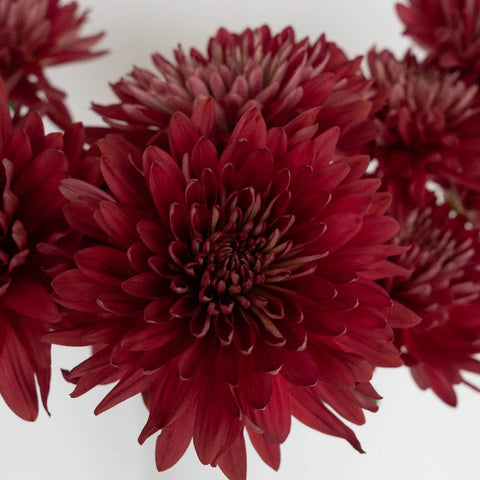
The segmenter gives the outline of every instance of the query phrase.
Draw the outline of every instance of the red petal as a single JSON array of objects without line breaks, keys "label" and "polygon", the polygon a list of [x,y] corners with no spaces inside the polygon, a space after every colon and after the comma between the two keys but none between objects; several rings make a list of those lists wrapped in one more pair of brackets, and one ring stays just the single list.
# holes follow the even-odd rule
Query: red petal
[{"label": "red petal", "polygon": [[296,389],[292,394],[292,412],[302,423],[323,433],[346,439],[353,447],[361,453],[364,453],[358,440],[353,431],[344,424],[324,406],[315,401],[304,389]]},{"label": "red petal", "polygon": [[126,206],[111,202],[101,201],[99,210],[95,211],[94,218],[97,223],[109,237],[113,243],[126,249],[137,240],[136,224],[139,219],[139,213]]},{"label": "red petal", "polygon": [[238,183],[240,188],[245,187],[253,186],[255,192],[260,193],[264,192],[270,182],[271,182],[274,170],[274,159],[268,148],[261,149],[255,150],[248,155],[238,167]]},{"label": "red petal", "polygon": [[243,436],[239,435],[231,448],[221,455],[216,461],[223,473],[227,476],[229,480],[246,480],[247,466],[245,443]]},{"label": "red petal", "polygon": [[185,416],[195,418],[194,409],[194,400],[197,384],[191,381],[184,381],[180,379],[175,365],[164,365],[155,375],[155,382],[150,388],[152,395],[150,405],[150,416],[146,426],[140,436],[139,441],[142,442],[152,433],[152,426],[157,430],[164,428]]},{"label": "red petal", "polygon": [[[22,219],[22,223],[29,232],[33,232],[38,228],[46,221],[53,216],[60,213],[61,206],[65,203],[65,199],[60,193],[58,189],[60,181],[67,175],[68,163],[63,153],[55,151],[44,151],[24,170],[24,174],[16,181],[14,192],[21,200],[16,212],[17,217]],[[19,182],[24,179],[21,186]]]},{"label": "red petal", "polygon": [[215,113],[215,102],[213,98],[207,98],[201,102],[195,109],[193,113],[191,118],[193,124],[198,131],[201,136],[206,137],[210,137],[213,133],[215,129],[216,124]]},{"label": "red petal", "polygon": [[164,471],[170,468],[178,462],[185,452],[192,439],[194,416],[188,412],[163,429],[156,442],[155,452],[156,466],[159,471]]},{"label": "red petal", "polygon": [[264,462],[268,465],[275,470],[278,470],[280,466],[280,448],[278,444],[271,442],[267,439],[265,435],[257,433],[251,428],[247,425],[247,430],[252,444],[255,449]]},{"label": "red petal", "polygon": [[386,312],[388,324],[394,328],[407,328],[415,325],[421,322],[422,318],[416,314],[411,310],[399,302],[393,300],[392,308]]},{"label": "red petal", "polygon": [[284,352],[283,348],[271,346],[257,338],[257,341],[253,349],[253,356],[254,368],[260,372],[276,374],[283,364],[284,358]]},{"label": "red petal", "polygon": [[124,252],[113,248],[101,246],[96,246],[81,250],[75,254],[75,260],[81,272],[94,280],[112,285],[118,285],[124,280],[134,273],[130,266],[127,256]]},{"label": "red petal", "polygon": [[100,293],[97,298],[97,304],[103,309],[109,312],[117,313],[121,315],[130,315],[136,312],[141,315],[141,310],[143,310],[143,303],[136,298],[122,292],[107,292],[103,293]]},{"label": "red petal", "polygon": [[4,334],[3,345],[0,352],[0,363],[2,367],[0,374],[0,393],[7,404],[15,414],[27,421],[33,421],[37,418],[38,412],[38,404],[34,376],[33,368],[29,360],[29,355],[24,348],[13,329],[7,323],[4,328]]},{"label": "red petal", "polygon": [[180,357],[178,363],[178,368],[180,376],[182,380],[191,379],[208,370],[210,356],[212,356],[212,348],[215,348],[209,337],[203,338],[196,339],[192,346],[183,352]]},{"label": "red petal", "polygon": [[[179,298],[170,308],[169,312],[172,317],[183,318],[189,318],[193,316],[197,311],[200,308],[198,300],[195,295],[184,295]],[[203,316],[201,312],[198,316]],[[200,323],[205,324],[204,320]],[[196,331],[191,333],[195,335]]]},{"label": "red petal", "polygon": [[351,391],[336,387],[336,386],[321,382],[318,382],[311,390],[320,402],[326,402],[338,413],[347,420],[358,425],[365,423],[365,418],[360,404],[355,396]]},{"label": "red petal", "polygon": [[342,286],[341,290],[346,291],[350,294],[359,299],[360,302],[373,306],[380,309],[390,308],[392,305],[392,301],[387,292],[376,283],[363,279],[359,279],[358,281]]},{"label": "red petal", "polygon": [[169,138],[170,150],[174,158],[180,161],[185,153],[190,154],[195,144],[198,140],[200,136],[196,130],[191,120],[181,112],[176,111],[171,118],[169,126]]},{"label": "red petal", "polygon": [[99,310],[96,300],[99,293],[105,290],[104,284],[96,282],[90,279],[78,270],[76,269],[66,271],[55,277],[52,282],[52,286],[61,304],[65,304],[65,301],[70,302],[74,302],[81,311],[90,311],[94,312]]},{"label": "red petal", "polygon": [[168,226],[170,205],[176,202],[182,202],[184,198],[184,193],[186,185],[185,179],[175,160],[166,153],[158,148],[154,147],[149,147],[144,153],[145,161],[151,163],[150,171],[146,173],[153,200],[156,206],[158,212],[164,224]]},{"label": "red petal", "polygon": [[17,276],[10,286],[7,292],[3,298],[6,306],[12,310],[32,318],[45,322],[46,324],[60,322],[60,314],[56,305],[47,289],[32,278],[25,276]]},{"label": "red petal", "polygon": [[393,238],[398,233],[399,227],[397,221],[392,218],[384,216],[371,216],[369,215],[364,217],[362,230],[357,235],[355,241],[361,243],[367,244],[378,243],[383,243]]},{"label": "red petal", "polygon": [[118,136],[111,136],[106,140],[102,140],[99,144],[103,154],[100,163],[102,175],[116,199],[127,205],[150,208],[151,204],[149,200],[150,196],[147,188],[144,176],[133,163],[131,159],[139,156],[140,152],[125,140]]},{"label": "red petal", "polygon": [[114,198],[102,190],[88,183],[78,179],[72,178],[68,178],[61,181],[59,187],[62,194],[71,202],[84,204],[92,210],[96,209],[101,201],[108,201],[115,202]]},{"label": "red petal", "polygon": [[254,424],[258,426],[264,433],[266,439],[274,443],[283,443],[286,439],[290,431],[291,423],[290,396],[287,385],[281,377],[276,376],[272,378],[272,396],[270,401],[266,408],[262,410],[252,410],[250,415]]},{"label": "red petal", "polygon": [[215,361],[215,370],[218,377],[220,379],[232,386],[238,386],[240,379],[244,377],[246,368],[244,355],[238,352],[236,347],[231,344],[226,345],[222,345],[218,351]]},{"label": "red petal", "polygon": [[218,159],[218,151],[212,142],[208,139],[202,136],[195,145],[191,154],[188,159],[190,178],[200,179],[203,171],[206,169],[211,169],[214,173],[217,169]]},{"label": "red petal", "polygon": [[355,214],[345,213],[343,214],[338,214],[332,215],[324,219],[323,222],[327,227],[325,232],[321,239],[323,247],[331,253],[333,253],[355,236],[359,232],[362,227],[362,217]]},{"label": "red petal", "polygon": [[206,381],[204,386],[198,395],[193,438],[198,457],[203,464],[211,464],[225,448],[225,444],[231,427],[234,420],[240,413],[232,394],[227,386],[223,383],[211,379]]},{"label": "red petal", "polygon": [[141,322],[134,328],[131,329],[122,339],[121,344],[121,348],[125,350],[138,351],[146,351],[159,348],[168,344],[184,333],[185,327],[180,322],[172,320],[168,320],[157,324],[145,324]]},{"label": "red petal", "polygon": [[314,141],[315,145],[315,160],[313,164],[314,168],[318,168],[327,165],[329,165],[333,157],[337,144],[340,133],[340,127],[333,127],[324,132],[320,135],[316,137]]},{"label": "red petal", "polygon": [[372,365],[358,355],[350,353],[337,351],[320,342],[320,345],[316,345],[313,339],[309,340],[309,352],[313,355],[319,370],[319,379],[323,381],[349,388],[354,388],[357,381],[370,381],[372,373]]},{"label": "red petal", "polygon": [[138,370],[134,370],[123,375],[121,379],[117,384],[98,405],[94,411],[95,415],[99,415],[109,409],[146,389],[153,380],[151,376],[147,376]]},{"label": "red petal", "polygon": [[148,299],[154,299],[163,293],[161,289],[162,284],[159,276],[153,272],[148,272],[133,276],[123,282],[121,285],[122,290],[130,295],[141,298]]},{"label": "red petal", "polygon": [[306,351],[294,352],[286,352],[285,359],[281,372],[281,373],[286,380],[295,385],[304,386],[313,386],[317,381],[319,374],[318,368],[313,358],[309,352],[305,350]]},{"label": "red petal", "polygon": [[163,254],[172,238],[170,232],[154,222],[147,219],[142,219],[137,223],[136,228],[139,235],[146,247],[156,254]]},{"label": "red petal", "polygon": [[271,399],[273,390],[271,377],[269,374],[265,374],[250,370],[247,375],[239,384],[235,389],[238,397],[241,402],[245,402],[253,408],[260,410],[266,407]]},{"label": "red petal", "polygon": [[228,145],[231,145],[244,140],[248,141],[254,148],[262,148],[266,146],[267,134],[266,125],[261,113],[258,109],[253,108],[244,114],[237,123],[230,137]]}]

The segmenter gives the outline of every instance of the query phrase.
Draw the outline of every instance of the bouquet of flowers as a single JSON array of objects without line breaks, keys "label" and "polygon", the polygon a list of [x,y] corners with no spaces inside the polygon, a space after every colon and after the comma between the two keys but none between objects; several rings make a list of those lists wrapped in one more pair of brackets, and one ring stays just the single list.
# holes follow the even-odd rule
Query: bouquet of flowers
[{"label": "bouquet of flowers", "polygon": [[103,34],[83,35],[87,14],[77,3],[58,0],[0,0],[0,149],[2,153],[0,227],[0,395],[11,410],[23,420],[35,421],[41,405],[48,411],[51,371],[51,345],[90,347],[87,359],[64,374],[76,397],[105,384],[110,390],[94,411],[98,415],[140,393],[147,412],[139,443],[156,436],[155,463],[162,472],[178,462],[192,442],[200,463],[219,468],[229,480],[244,480],[247,475],[246,443],[275,471],[280,467],[280,445],[287,439],[293,418],[319,432],[344,439],[358,452],[364,451],[350,424],[363,425],[366,411],[375,412],[382,404],[371,379],[376,369],[407,366],[419,388],[431,390],[447,405],[457,405],[456,384],[477,388],[467,374],[480,371],[480,0],[405,0],[396,11],[416,49],[399,58],[387,49],[375,48],[354,59],[324,33],[315,38],[298,38],[292,26],[275,31],[265,24],[234,32],[222,27],[212,34],[205,49],[177,47],[171,59],[155,51],[151,67],[135,67],[110,86],[116,98],[110,104],[94,98],[92,106],[104,125],[81,124],[69,111],[67,94],[48,79],[49,66],[105,55],[97,46]]}]

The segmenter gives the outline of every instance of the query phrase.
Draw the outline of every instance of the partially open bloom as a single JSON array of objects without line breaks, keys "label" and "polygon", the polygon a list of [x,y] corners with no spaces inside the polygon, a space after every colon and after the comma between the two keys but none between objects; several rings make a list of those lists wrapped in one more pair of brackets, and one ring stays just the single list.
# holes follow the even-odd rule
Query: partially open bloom
[{"label": "partially open bloom", "polygon": [[380,129],[372,154],[379,162],[379,175],[383,180],[387,189],[403,191],[413,202],[424,201],[427,180],[432,180],[447,187],[457,185],[476,191],[480,191],[480,138],[477,133],[480,120],[480,99],[477,86],[468,86],[460,80],[457,73],[446,73],[418,63],[410,53],[400,62],[388,51],[376,52],[372,50],[367,57],[376,88],[386,93],[386,105],[376,113],[376,121]]},{"label": "partially open bloom", "polygon": [[18,106],[26,106],[31,109],[47,114],[58,125],[65,127],[71,123],[70,116],[64,105],[65,94],[53,86],[45,76],[44,69],[49,66],[92,58],[103,53],[90,51],[103,34],[84,37],[78,36],[87,18],[87,13],[78,14],[77,10],[78,4],[74,2],[63,5],[57,0],[0,0],[0,27],[2,34],[0,38],[0,74],[6,84],[10,100]]},{"label": "partially open bloom", "polygon": [[[37,383],[45,409],[49,390],[50,374],[50,345],[40,341],[42,335],[48,332],[60,318],[57,306],[50,296],[49,279],[46,270],[53,268],[55,263],[45,253],[51,247],[59,248],[68,226],[63,218],[61,207],[66,201],[57,188],[60,180],[69,175],[69,167],[65,151],[74,152],[81,143],[81,129],[75,126],[66,138],[56,133],[45,136],[40,115],[36,112],[32,112],[13,128],[4,85],[0,83],[0,156],[1,160],[0,179],[1,194],[0,219],[0,394],[15,413],[25,420],[34,420],[38,414]],[[76,166],[77,172],[82,171],[81,166]]]},{"label": "partially open bloom", "polygon": [[428,52],[427,63],[438,65],[441,69],[452,70],[459,70],[462,76],[475,82],[480,78],[480,3],[475,0],[408,0],[408,5],[398,4],[397,9],[398,15],[405,25],[405,34],[410,36]]},{"label": "partially open bloom", "polygon": [[261,458],[275,469],[280,465],[280,445],[289,433],[292,415],[318,431],[344,438],[361,451],[355,435],[328,407],[355,424],[364,423],[363,409],[377,409],[371,398],[378,396],[368,382],[375,366],[399,366],[399,351],[392,345],[393,329],[411,324],[411,315],[390,324],[385,319],[392,300],[372,279],[388,275],[394,267],[385,258],[405,249],[385,242],[397,233],[397,222],[383,215],[389,203],[389,195],[376,193],[380,181],[362,178],[369,158],[361,156],[343,156],[332,163],[338,136],[336,127],[317,135],[316,130],[268,129],[258,108],[243,113],[225,146],[218,146],[214,99],[201,101],[190,118],[179,112],[173,115],[169,127],[169,150],[151,146],[143,152],[114,134],[99,142],[102,153],[101,166],[107,189],[103,190],[77,180],[65,180],[60,187],[69,201],[64,212],[72,226],[96,241],[96,245],[76,252],[76,267],[57,276],[53,282],[56,301],[66,309],[63,328],[46,336],[49,341],[66,345],[95,345],[95,354],[68,373],[66,377],[77,384],[72,396],[79,396],[102,381],[121,379],[95,410],[101,412],[142,391],[150,414],[139,441],[161,430],[155,454],[159,471],[176,464],[192,439],[201,463],[219,466],[230,479],[244,479],[246,474],[245,429]]},{"label": "partially open bloom", "polygon": [[120,100],[118,104],[106,106],[94,105],[94,109],[116,130],[126,134],[140,147],[153,143],[161,145],[171,116],[176,111],[191,115],[196,106],[208,96],[216,100],[216,125],[228,136],[241,116],[252,107],[260,109],[269,126],[282,126],[307,109],[321,106],[310,124],[318,124],[323,131],[335,125],[340,128],[339,148],[355,154],[374,137],[375,132],[367,117],[371,107],[366,81],[360,70],[360,57],[350,61],[339,47],[322,36],[312,44],[307,38],[297,41],[293,30],[290,26],[274,36],[266,25],[253,30],[247,29],[237,35],[221,28],[210,41],[205,55],[193,48],[188,56],[180,46],[174,53],[176,62],[172,63],[159,54],[154,54],[152,58],[158,74],[136,67],[129,76],[114,84],[112,88]]},{"label": "partially open bloom", "polygon": [[421,318],[421,323],[410,328],[396,331],[396,343],[402,351],[405,362],[410,368],[415,381],[423,389],[430,388],[447,404],[454,406],[457,400],[453,385],[461,383],[470,384],[461,373],[465,371],[480,373],[480,362],[477,357],[480,352],[480,242],[478,229],[466,229],[466,221],[462,216],[450,217],[450,205],[437,206],[431,197],[427,207],[412,209],[406,216],[396,216],[400,224],[400,231],[395,240],[399,244],[411,245],[410,250],[391,260],[406,269],[405,273],[388,280],[384,284],[396,304],[413,312]]}]

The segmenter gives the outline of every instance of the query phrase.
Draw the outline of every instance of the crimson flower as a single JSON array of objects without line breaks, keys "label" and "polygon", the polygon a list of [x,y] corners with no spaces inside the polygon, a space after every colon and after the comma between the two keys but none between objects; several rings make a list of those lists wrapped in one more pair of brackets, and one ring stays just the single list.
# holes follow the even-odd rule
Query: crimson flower
[{"label": "crimson flower", "polygon": [[33,110],[38,110],[48,115],[58,125],[65,127],[71,123],[70,116],[64,105],[65,94],[53,86],[45,76],[44,69],[49,66],[92,58],[105,52],[92,52],[91,49],[104,34],[100,34],[80,38],[79,33],[87,19],[87,13],[78,14],[77,10],[78,6],[76,2],[61,5],[58,0],[0,0],[0,27],[2,34],[0,38],[0,73],[6,84],[10,99],[18,106],[26,106]]},{"label": "crimson flower", "polygon": [[372,397],[379,398],[369,383],[374,366],[400,366],[399,351],[392,345],[393,329],[418,321],[414,315],[400,316],[390,324],[385,319],[391,308],[391,299],[373,279],[392,274],[396,267],[385,260],[405,248],[385,243],[397,233],[397,222],[383,215],[390,197],[377,191],[379,180],[361,178],[369,161],[365,156],[342,156],[332,163],[338,136],[337,127],[317,135],[313,129],[268,128],[258,108],[250,109],[241,116],[225,146],[216,145],[218,125],[214,99],[201,101],[191,118],[177,111],[169,122],[169,149],[150,146],[143,152],[119,136],[111,135],[100,141],[102,171],[107,189],[100,189],[79,180],[64,180],[60,188],[69,201],[64,210],[70,225],[97,243],[74,254],[77,267],[57,275],[52,284],[57,302],[65,308],[63,327],[45,337],[50,342],[66,345],[94,345],[96,353],[65,375],[77,384],[72,396],[78,396],[102,382],[119,380],[95,410],[97,415],[141,391],[149,410],[149,418],[139,438],[140,443],[161,429],[156,448],[157,469],[166,470],[180,459],[192,439],[201,463],[219,466],[231,480],[246,478],[245,430],[261,458],[276,470],[280,463],[280,446],[290,431],[291,416],[322,432],[343,438],[362,451],[354,434],[330,409],[357,425],[364,422],[363,409],[376,410]]},{"label": "crimson flower", "polygon": [[253,30],[247,29],[239,34],[231,33],[222,27],[210,41],[205,55],[193,48],[188,56],[181,47],[174,51],[175,62],[171,63],[158,53],[151,56],[158,73],[135,67],[130,75],[111,86],[121,103],[106,106],[94,105],[94,109],[116,130],[127,136],[139,147],[153,143],[163,146],[170,118],[176,110],[191,115],[198,103],[211,96],[216,102],[216,122],[221,132],[231,133],[239,118],[252,107],[260,109],[269,126],[283,126],[302,112],[314,107],[322,107],[311,120],[311,126],[317,124],[322,131],[336,125],[340,127],[340,138],[338,146],[349,153],[356,153],[375,136],[375,132],[367,117],[372,104],[365,98],[370,97],[366,80],[360,71],[360,57],[350,61],[341,49],[322,35],[312,45],[307,38],[297,41],[293,30],[290,26],[274,36],[266,25]]},{"label": "crimson flower", "polygon": [[[66,202],[58,189],[59,181],[67,177],[70,170],[65,152],[75,153],[81,143],[82,130],[76,125],[65,137],[56,132],[45,136],[40,115],[33,111],[17,125],[12,127],[5,86],[0,82],[0,154],[1,158],[0,181],[2,196],[0,211],[0,394],[14,413],[26,420],[34,420],[38,415],[37,383],[45,409],[49,390],[50,374],[50,346],[39,339],[60,320],[60,313],[50,294],[48,270],[55,269],[55,263],[46,253],[53,248],[58,252],[65,243],[67,227],[60,207]],[[77,164],[76,169],[80,173],[83,169]]]},{"label": "crimson flower", "polygon": [[413,209],[404,217],[396,216],[400,224],[400,231],[395,240],[399,244],[411,245],[410,250],[393,259],[398,265],[406,269],[405,274],[386,280],[384,284],[395,302],[412,311],[421,318],[421,322],[410,328],[396,331],[396,343],[402,351],[405,362],[410,368],[415,381],[423,389],[430,388],[447,404],[454,406],[457,400],[453,385],[461,383],[471,385],[462,375],[462,371],[480,373],[480,362],[477,356],[480,351],[480,252],[479,230],[466,228],[466,221],[461,215],[451,218],[449,205],[436,206],[433,198],[426,207]]},{"label": "crimson flower", "polygon": [[437,64],[441,69],[452,70],[460,70],[463,76],[476,82],[480,76],[480,3],[475,0],[409,0],[407,5],[397,4],[397,13],[405,25],[405,34],[410,36],[421,46],[428,51],[427,63]]},{"label": "crimson flower", "polygon": [[419,63],[410,53],[400,62],[388,51],[376,52],[372,50],[368,56],[368,62],[376,88],[386,94],[386,104],[374,115],[379,131],[372,154],[379,162],[379,176],[383,179],[386,189],[405,192],[414,202],[424,201],[426,180],[432,180],[446,187],[457,185],[476,191],[480,191],[480,140],[478,134],[478,125],[480,121],[480,99],[477,86],[468,86],[458,79],[458,73],[446,73]]}]

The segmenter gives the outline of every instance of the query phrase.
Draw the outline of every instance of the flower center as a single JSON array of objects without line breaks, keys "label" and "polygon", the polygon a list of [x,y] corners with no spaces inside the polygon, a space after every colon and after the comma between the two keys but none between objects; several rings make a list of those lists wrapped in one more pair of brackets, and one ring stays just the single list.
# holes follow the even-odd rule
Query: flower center
[{"label": "flower center", "polygon": [[244,232],[229,234],[222,232],[218,232],[200,244],[202,254],[196,257],[200,260],[198,264],[202,272],[200,278],[198,299],[201,303],[217,303],[222,313],[231,313],[235,296],[244,307],[248,307],[249,301],[242,295],[248,292],[254,284],[262,283],[266,277],[262,272],[262,262],[263,254],[261,250],[265,243],[264,237],[253,238]]}]

